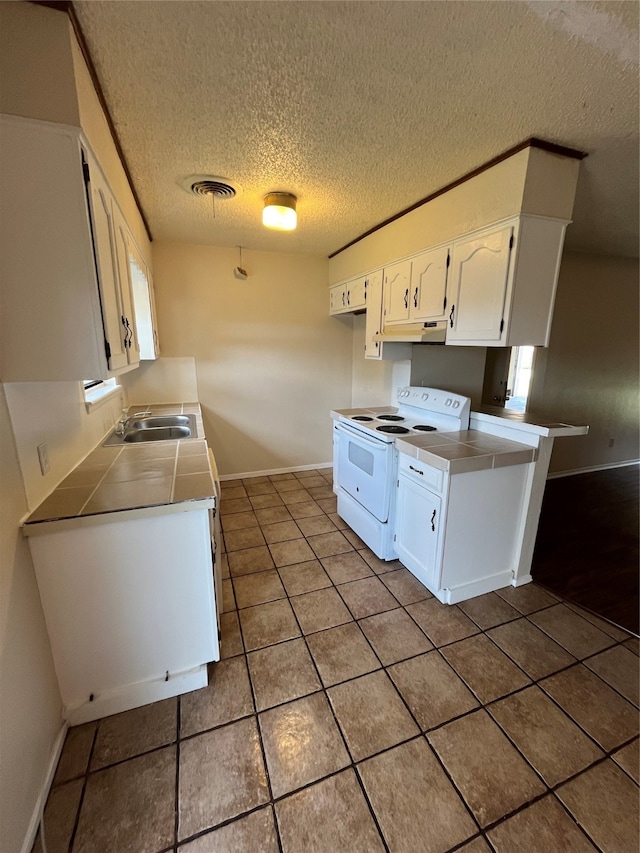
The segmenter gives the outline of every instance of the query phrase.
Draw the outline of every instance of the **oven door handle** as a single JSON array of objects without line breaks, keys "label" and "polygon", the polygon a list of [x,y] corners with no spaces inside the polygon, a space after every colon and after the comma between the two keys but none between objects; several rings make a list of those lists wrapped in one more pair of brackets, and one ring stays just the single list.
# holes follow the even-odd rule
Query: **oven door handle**
[{"label": "oven door handle", "polygon": [[372,449],[385,452],[389,446],[389,443],[365,436],[361,433],[351,429],[346,425],[341,423],[337,427],[338,430],[365,444],[369,445]]}]

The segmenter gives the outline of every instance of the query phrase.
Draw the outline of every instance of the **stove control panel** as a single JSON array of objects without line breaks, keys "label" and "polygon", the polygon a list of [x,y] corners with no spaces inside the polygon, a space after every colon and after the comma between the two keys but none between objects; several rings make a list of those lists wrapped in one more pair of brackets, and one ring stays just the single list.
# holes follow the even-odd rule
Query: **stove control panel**
[{"label": "stove control panel", "polygon": [[409,406],[427,411],[446,414],[461,418],[467,417],[470,409],[470,398],[440,389],[409,386],[397,388],[397,400],[400,405]]}]

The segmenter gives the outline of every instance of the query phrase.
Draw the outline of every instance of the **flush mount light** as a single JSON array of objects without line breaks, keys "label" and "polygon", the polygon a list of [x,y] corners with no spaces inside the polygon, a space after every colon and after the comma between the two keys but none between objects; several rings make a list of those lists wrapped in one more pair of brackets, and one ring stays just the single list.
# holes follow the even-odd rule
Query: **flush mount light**
[{"label": "flush mount light", "polygon": [[274,192],[267,194],[264,198],[264,206],[262,219],[263,225],[270,228],[287,231],[296,229],[297,219],[296,207],[297,199],[293,194],[282,192]]}]

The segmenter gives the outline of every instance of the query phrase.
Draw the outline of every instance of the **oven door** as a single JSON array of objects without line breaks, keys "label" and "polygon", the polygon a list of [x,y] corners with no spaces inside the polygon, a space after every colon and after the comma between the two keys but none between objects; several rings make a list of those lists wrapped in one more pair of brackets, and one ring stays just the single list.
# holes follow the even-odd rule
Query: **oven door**
[{"label": "oven door", "polygon": [[393,482],[395,475],[395,466],[396,452],[394,444],[375,439],[354,430],[340,422],[336,427],[336,436],[338,441],[337,466],[337,485],[351,496],[381,522],[386,522],[389,517]]}]

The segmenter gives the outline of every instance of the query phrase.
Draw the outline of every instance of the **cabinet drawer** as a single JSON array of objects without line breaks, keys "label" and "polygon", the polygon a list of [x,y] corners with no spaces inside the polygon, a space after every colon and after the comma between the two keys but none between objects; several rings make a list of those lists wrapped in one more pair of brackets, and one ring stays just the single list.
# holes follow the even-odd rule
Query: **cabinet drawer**
[{"label": "cabinet drawer", "polygon": [[444,479],[444,472],[432,466],[419,461],[403,453],[399,453],[399,471],[412,480],[431,490],[439,493],[442,491]]}]

